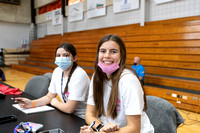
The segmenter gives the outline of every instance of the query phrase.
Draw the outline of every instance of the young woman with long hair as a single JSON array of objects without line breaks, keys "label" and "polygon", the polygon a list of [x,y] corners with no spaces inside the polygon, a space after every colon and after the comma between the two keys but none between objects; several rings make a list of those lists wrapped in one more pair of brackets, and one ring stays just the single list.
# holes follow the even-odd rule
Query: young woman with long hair
[{"label": "young woman with long hair", "polygon": [[[58,66],[54,71],[52,75],[52,77],[50,85],[48,89],[49,91],[46,95],[41,98],[34,100],[30,100],[26,98],[16,98],[16,103],[18,100],[22,100],[24,102],[19,102],[21,108],[28,108],[40,106],[45,105],[50,103],[53,106],[66,113],[72,113],[82,118],[85,118],[86,103],[88,90],[89,86],[90,80],[87,74],[81,67],[77,65],[77,55],[75,47],[72,44],[68,43],[64,43],[60,45],[56,48],[55,55],[55,62]],[[59,96],[62,101],[62,102],[56,98],[57,94]]]},{"label": "young woman with long hair", "polygon": [[103,37],[100,41],[97,48],[97,52],[95,64],[94,69],[95,71],[90,84],[89,93],[87,104],[86,115],[86,123],[89,125],[95,121],[95,125],[91,128],[87,126],[81,127],[80,133],[93,133],[94,131],[99,132],[105,133],[109,132],[116,133],[153,133],[154,129],[149,120],[145,112],[146,106],[145,96],[144,92],[137,75],[125,66],[126,60],[126,49],[125,45],[123,41],[119,36],[110,34]]}]

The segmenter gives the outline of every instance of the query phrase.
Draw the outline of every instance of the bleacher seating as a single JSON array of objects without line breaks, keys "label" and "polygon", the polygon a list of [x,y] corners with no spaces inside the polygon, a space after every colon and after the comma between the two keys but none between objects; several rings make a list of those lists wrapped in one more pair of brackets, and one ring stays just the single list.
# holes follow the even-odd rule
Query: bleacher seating
[{"label": "bleacher seating", "polygon": [[144,87],[146,94],[151,95],[158,96],[167,100],[177,107],[193,111],[196,111],[200,103],[200,34],[200,16],[194,16],[196,17],[191,17],[167,20],[150,22],[146,22],[145,26],[142,27],[138,24],[105,28],[67,33],[66,32],[63,36],[59,35],[47,36],[43,38],[33,41],[30,48],[30,57],[25,60],[27,61],[20,61],[20,65],[13,65],[10,67],[20,70],[30,72],[36,74],[42,74],[53,71],[56,66],[54,63],[55,54],[55,50],[58,45],[63,42],[69,42],[75,45],[78,55],[78,64],[84,68],[91,78],[93,71],[93,67],[96,54],[96,50],[98,42],[103,35],[111,33],[119,35],[125,42],[127,49],[127,66],[131,67],[133,63],[133,58],[138,55],[141,59],[141,64],[146,68],[145,83]]}]

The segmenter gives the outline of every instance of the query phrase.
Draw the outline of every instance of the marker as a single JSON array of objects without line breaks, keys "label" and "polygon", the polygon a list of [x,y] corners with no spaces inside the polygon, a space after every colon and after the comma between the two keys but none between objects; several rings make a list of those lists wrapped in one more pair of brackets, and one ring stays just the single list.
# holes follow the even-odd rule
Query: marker
[{"label": "marker", "polygon": [[[24,101],[16,99],[18,101],[16,102],[21,102],[26,103]],[[11,98],[11,100],[15,101],[15,98]]]},{"label": "marker", "polygon": [[93,121],[93,122],[88,128],[88,129],[92,128],[95,124],[95,121]]}]

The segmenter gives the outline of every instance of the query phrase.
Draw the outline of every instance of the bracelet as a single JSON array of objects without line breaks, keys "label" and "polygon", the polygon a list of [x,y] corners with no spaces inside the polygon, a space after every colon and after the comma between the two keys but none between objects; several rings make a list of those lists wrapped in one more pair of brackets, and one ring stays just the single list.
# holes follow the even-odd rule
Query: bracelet
[{"label": "bracelet", "polygon": [[100,130],[104,125],[103,124],[99,124],[96,128],[96,131],[99,132],[100,132]]},{"label": "bracelet", "polygon": [[33,102],[32,108],[36,107],[35,106],[35,101],[33,99],[32,103]]}]

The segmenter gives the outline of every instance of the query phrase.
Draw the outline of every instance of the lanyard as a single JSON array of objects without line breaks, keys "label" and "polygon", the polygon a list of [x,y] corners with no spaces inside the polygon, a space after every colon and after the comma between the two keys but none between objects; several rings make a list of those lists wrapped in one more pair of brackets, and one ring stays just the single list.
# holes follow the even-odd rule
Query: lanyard
[{"label": "lanyard", "polygon": [[64,102],[66,103],[66,99],[64,93],[63,91],[62,93],[63,80],[63,73],[65,72],[62,72],[61,81],[61,91],[62,97]]}]

